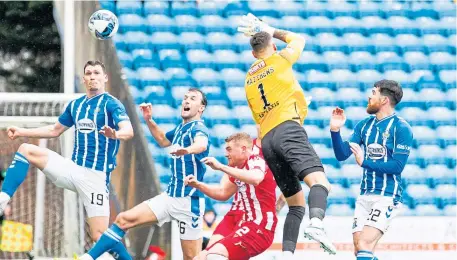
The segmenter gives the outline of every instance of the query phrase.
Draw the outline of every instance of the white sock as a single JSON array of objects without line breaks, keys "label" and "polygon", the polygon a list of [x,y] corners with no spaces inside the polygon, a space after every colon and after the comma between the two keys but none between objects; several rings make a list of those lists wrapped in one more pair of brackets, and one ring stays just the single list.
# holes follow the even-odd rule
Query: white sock
[{"label": "white sock", "polygon": [[11,199],[9,195],[4,192],[0,192],[0,203],[2,203],[6,201],[7,202]]},{"label": "white sock", "polygon": [[315,227],[319,228],[323,228],[323,221],[321,219],[317,218],[312,218],[310,221],[312,226]]},{"label": "white sock", "polygon": [[282,254],[282,256],[284,259],[289,257],[293,257],[295,255],[290,251],[283,251]]},{"label": "white sock", "polygon": [[90,255],[86,253],[86,254],[83,255],[79,257],[79,260],[94,260]]}]

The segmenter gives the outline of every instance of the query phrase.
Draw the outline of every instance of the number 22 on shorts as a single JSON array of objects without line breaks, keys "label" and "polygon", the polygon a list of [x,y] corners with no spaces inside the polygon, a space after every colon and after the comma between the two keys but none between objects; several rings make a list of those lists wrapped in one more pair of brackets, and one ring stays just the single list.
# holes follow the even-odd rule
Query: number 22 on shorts
[{"label": "number 22 on shorts", "polygon": [[243,227],[237,230],[235,233],[237,236],[242,236],[247,234],[250,230],[249,228],[245,226],[246,227]]}]

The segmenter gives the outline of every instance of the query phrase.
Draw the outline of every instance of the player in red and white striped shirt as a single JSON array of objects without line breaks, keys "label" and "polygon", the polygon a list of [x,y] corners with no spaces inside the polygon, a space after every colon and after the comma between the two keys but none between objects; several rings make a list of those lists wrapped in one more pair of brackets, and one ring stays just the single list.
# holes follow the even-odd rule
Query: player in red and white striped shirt
[{"label": "player in red and white striped shirt", "polygon": [[217,200],[226,200],[236,193],[242,208],[244,211],[243,218],[236,228],[222,239],[210,246],[195,259],[248,259],[260,254],[269,248],[273,241],[275,228],[277,223],[276,210],[276,197],[275,193],[276,183],[272,174],[268,168],[265,161],[258,155],[253,147],[253,142],[250,136],[244,133],[238,133],[231,136],[226,139],[226,155],[229,161],[229,166],[221,164],[215,158],[209,157],[203,159],[202,161],[212,168],[226,173],[229,177],[230,182],[224,181],[224,186],[216,188],[198,181],[192,176],[188,176],[186,180],[186,184],[198,189],[208,196]]}]

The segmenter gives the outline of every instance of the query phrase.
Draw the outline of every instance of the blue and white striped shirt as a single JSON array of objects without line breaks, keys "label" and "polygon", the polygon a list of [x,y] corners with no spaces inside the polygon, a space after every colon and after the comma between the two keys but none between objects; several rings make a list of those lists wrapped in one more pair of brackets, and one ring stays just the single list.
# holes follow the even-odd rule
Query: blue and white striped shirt
[{"label": "blue and white striped shirt", "polygon": [[210,147],[208,129],[200,119],[183,124],[178,125],[175,129],[166,133],[166,138],[171,142],[173,146],[188,147],[192,145],[197,136],[203,136],[208,138],[207,150],[199,154],[190,154],[182,156],[172,156],[170,166],[172,177],[168,186],[167,193],[170,197],[183,197],[187,196],[196,197],[202,197],[203,195],[200,191],[189,186],[184,186],[184,180],[188,175],[195,175],[198,181],[203,181],[203,178],[206,171],[206,166],[200,160],[208,156]]},{"label": "blue and white striped shirt", "polygon": [[[374,194],[393,197],[397,200],[401,200],[402,190],[402,184],[401,173],[409,155],[413,140],[412,130],[409,124],[403,119],[394,114],[377,121],[376,116],[370,116],[360,122],[355,126],[354,131],[348,141],[362,145],[365,149],[365,160],[362,165],[363,169],[363,177],[361,183],[361,195],[368,194]],[[388,164],[388,162],[395,162],[399,163]],[[381,167],[382,162],[386,163]]]},{"label": "blue and white striped shirt", "polygon": [[120,141],[108,138],[98,132],[106,125],[118,131],[118,123],[125,120],[130,120],[122,103],[116,98],[105,92],[96,96],[89,98],[85,95],[77,99],[70,102],[63,113],[58,119],[61,124],[67,127],[75,126],[75,140],[72,159],[76,164],[91,169],[108,173],[112,171],[116,166],[116,156],[119,149]]}]

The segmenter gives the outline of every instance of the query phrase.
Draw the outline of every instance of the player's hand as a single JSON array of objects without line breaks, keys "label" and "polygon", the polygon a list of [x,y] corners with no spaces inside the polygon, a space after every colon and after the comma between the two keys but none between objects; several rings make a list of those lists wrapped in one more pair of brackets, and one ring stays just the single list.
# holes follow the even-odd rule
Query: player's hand
[{"label": "player's hand", "polygon": [[141,111],[144,119],[147,121],[151,119],[152,117],[152,104],[150,103],[143,103],[139,105]]},{"label": "player's hand", "polygon": [[12,127],[8,127],[7,130],[8,137],[12,140],[16,140],[15,139],[22,136],[21,133],[21,128],[14,126],[10,126]]},{"label": "player's hand", "polygon": [[117,139],[116,132],[116,130],[115,130],[110,127],[105,125],[99,132],[101,134],[105,136],[106,137],[113,139]]},{"label": "player's hand", "polygon": [[179,146],[171,152],[170,153],[171,155],[176,156],[181,156],[189,154],[189,150],[186,148],[184,148]]},{"label": "player's hand", "polygon": [[358,164],[359,165],[361,166],[363,164],[364,158],[364,154],[362,148],[356,143],[354,143],[350,142],[349,144],[352,152],[353,153]]},{"label": "player's hand", "polygon": [[344,125],[346,121],[346,117],[344,113],[344,110],[338,107],[333,110],[332,115],[330,122],[330,130],[334,132],[338,132],[343,125],[344,127]]},{"label": "player's hand", "polygon": [[212,157],[206,157],[201,160],[201,161],[210,167],[214,170],[221,170],[224,165],[217,160],[216,158]]},{"label": "player's hand", "polygon": [[250,13],[246,14],[248,15],[243,15],[240,21],[240,26],[237,28],[238,32],[242,32],[245,36],[250,37],[259,32],[263,31],[268,33],[272,36],[273,36],[275,29],[259,19],[257,17]]},{"label": "player's hand", "polygon": [[197,187],[199,183],[199,182],[195,176],[194,175],[190,175],[186,177],[184,181],[184,185],[189,186],[196,188],[197,188]]}]

